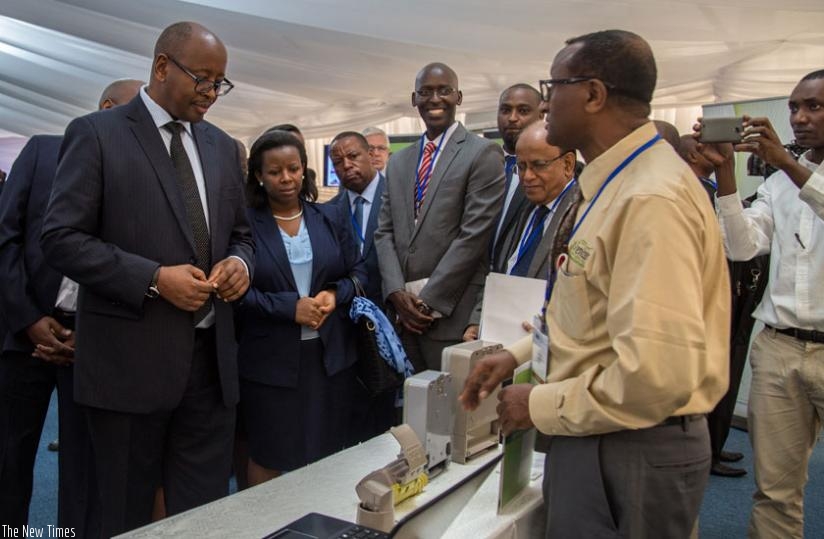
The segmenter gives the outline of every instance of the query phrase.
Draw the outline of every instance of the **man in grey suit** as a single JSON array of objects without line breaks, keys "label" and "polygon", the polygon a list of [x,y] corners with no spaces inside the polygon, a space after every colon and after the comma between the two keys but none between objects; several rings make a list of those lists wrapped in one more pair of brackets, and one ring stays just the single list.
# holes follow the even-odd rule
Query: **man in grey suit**
[{"label": "man in grey suit", "polygon": [[[420,141],[394,154],[387,168],[387,182],[375,240],[385,296],[393,308],[402,327],[401,337],[408,355],[416,369],[440,369],[442,348],[459,342],[488,269],[489,242],[504,194],[503,155],[498,146],[469,132],[455,120],[456,108],[463,101],[455,72],[444,64],[434,63],[426,66],[418,73],[411,99],[427,128]],[[418,289],[406,285],[415,282],[423,285]]]},{"label": "man in grey suit", "polygon": [[75,374],[75,400],[85,407],[93,448],[103,512],[102,537],[109,537],[150,522],[156,486],[164,487],[167,514],[176,514],[227,494],[238,386],[232,303],[247,291],[255,251],[246,219],[237,146],[227,134],[202,119],[211,105],[233,87],[225,77],[227,51],[215,34],[195,23],[182,22],[164,29],[156,44],[150,81],[129,104],[76,119],[66,129],[50,203],[45,216],[41,241],[48,263],[79,284]]},{"label": "man in grey suit", "polygon": [[[544,122],[534,122],[521,133],[516,146],[521,189],[528,203],[527,210],[521,213],[511,233],[501,240],[503,254],[491,270],[498,273],[541,279],[548,279],[549,257],[559,225],[577,198],[575,191],[579,189],[574,179],[576,160],[575,152],[550,145],[546,140],[547,133]],[[479,295],[464,335],[464,340],[477,339],[481,315],[483,290]]]}]

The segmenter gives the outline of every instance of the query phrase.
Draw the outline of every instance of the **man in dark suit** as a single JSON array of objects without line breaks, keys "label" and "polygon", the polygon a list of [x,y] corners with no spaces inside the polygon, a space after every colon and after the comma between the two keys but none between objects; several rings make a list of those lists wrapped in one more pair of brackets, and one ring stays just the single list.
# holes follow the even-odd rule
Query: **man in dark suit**
[{"label": "man in dark suit", "polygon": [[[28,522],[35,456],[53,389],[58,388],[61,449],[59,455],[58,527],[73,528],[78,537],[96,534],[99,519],[96,488],[91,470],[91,449],[85,417],[74,403],[72,386],[74,353],[74,317],[77,285],[47,265],[39,242],[42,223],[56,169],[61,136],[37,135],[30,139],[15,162],[10,182],[0,201],[0,270],[6,283],[0,290],[0,312],[9,331],[2,343],[0,362],[0,454],[0,521],[19,529]],[[127,102],[135,96],[143,82],[134,80],[118,80],[109,85],[100,96],[99,110],[107,109]]]},{"label": "man in dark suit", "polygon": [[375,239],[384,293],[394,310],[402,327],[401,337],[408,356],[416,369],[440,369],[442,348],[460,342],[478,291],[483,284],[488,268],[489,242],[504,194],[503,154],[498,146],[469,132],[455,119],[457,107],[462,101],[457,75],[450,67],[440,63],[426,65],[418,74],[411,98],[427,128],[420,141],[394,154],[387,168],[387,181]]},{"label": "man in dark suit", "polygon": [[[366,264],[367,273],[366,296],[379,307],[384,308],[381,279],[374,239],[386,177],[374,168],[369,151],[369,144],[364,136],[357,132],[347,131],[336,135],[330,144],[330,157],[343,188],[329,203],[338,205],[343,213],[350,217],[350,228]],[[394,392],[371,397],[364,388],[360,388],[353,404],[353,415],[349,443],[354,444],[381,434],[397,423]]]},{"label": "man in dark suit", "polygon": [[[559,225],[577,197],[575,192],[578,188],[574,181],[576,161],[575,153],[549,144],[546,140],[546,130],[544,122],[534,122],[521,133],[516,146],[517,150],[520,187],[528,203],[526,211],[522,212],[511,232],[501,240],[501,255],[490,271],[524,277],[548,279],[549,257]],[[477,339],[483,298],[483,290],[479,295],[463,340]]]},{"label": "man in dark suit", "polygon": [[513,230],[521,217],[528,209],[530,205],[520,185],[516,161],[516,144],[522,131],[532,123],[543,118],[540,93],[533,87],[524,83],[518,83],[504,90],[500,95],[497,116],[497,126],[502,138],[505,160],[505,169],[506,187],[503,206],[497,221],[491,249],[490,268],[499,266],[502,258],[506,256],[503,246],[507,237],[513,235]]},{"label": "man in dark suit", "polygon": [[217,36],[196,23],[182,22],[166,28],[156,42],[150,82],[130,104],[76,119],[67,128],[50,203],[44,221],[41,243],[49,263],[79,283],[74,399],[85,407],[91,435],[103,513],[102,535],[106,537],[149,523],[156,486],[164,487],[167,514],[176,514],[227,494],[238,386],[232,303],[247,291],[254,249],[246,219],[237,146],[227,134],[202,119],[211,105],[233,87],[225,77],[227,51]]},{"label": "man in dark suit", "polygon": [[368,151],[368,144],[364,136],[354,131],[346,131],[335,136],[329,146],[330,158],[343,188],[329,203],[339,205],[342,211],[351,217],[351,229],[367,267],[368,282],[365,287],[366,297],[383,309],[384,304],[381,287],[381,280],[376,251],[374,247],[374,236],[378,221],[384,189],[385,177],[372,166]]}]

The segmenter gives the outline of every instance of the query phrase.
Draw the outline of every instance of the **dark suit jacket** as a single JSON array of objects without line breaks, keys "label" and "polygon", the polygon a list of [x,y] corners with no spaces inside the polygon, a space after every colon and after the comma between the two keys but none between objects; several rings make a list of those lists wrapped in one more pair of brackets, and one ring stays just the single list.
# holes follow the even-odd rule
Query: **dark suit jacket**
[{"label": "dark suit jacket", "polygon": [[[48,263],[80,284],[78,306],[75,375],[75,400],[82,404],[124,412],[141,413],[172,409],[179,403],[187,384],[194,344],[193,313],[178,309],[162,298],[147,299],[145,293],[157,267],[194,263],[196,252],[181,193],[169,153],[139,94],[129,104],[77,118],[67,127],[49,206],[44,221],[41,241]],[[234,255],[244,260],[252,273],[254,268],[254,248],[246,218],[237,146],[229,136],[205,120],[192,126],[204,175],[208,205],[212,262]],[[225,405],[233,405],[239,400],[232,306],[214,300],[217,358]]]},{"label": "dark suit jacket", "polygon": [[[364,246],[362,255],[365,261],[368,278],[368,283],[365,288],[367,298],[380,307],[384,307],[384,300],[382,290],[382,283],[376,250],[374,246],[374,234],[377,227],[385,181],[383,174],[379,174],[378,184],[375,191],[375,195],[370,210],[364,233]],[[346,189],[342,189],[328,204],[337,204],[345,215],[351,215],[351,207]],[[355,234],[354,226],[349,218],[349,229]]]},{"label": "dark suit jacket", "polygon": [[[551,261],[549,260],[556,233],[565,216],[569,211],[580,190],[577,180],[569,189],[553,212],[549,223],[537,247],[533,258],[527,270],[526,278],[547,279]],[[506,273],[508,260],[518,247],[522,233],[535,206],[529,203],[521,213],[516,220],[516,224],[506,238],[502,238],[502,254],[491,271],[499,273]],[[479,324],[482,312],[483,287],[477,297],[476,303],[467,325]]]},{"label": "dark suit jacket", "polygon": [[[248,214],[257,247],[255,276],[250,290],[237,306],[240,374],[243,378],[273,386],[297,387],[300,360],[300,325],[295,322],[296,305],[299,295],[281,235],[268,207],[260,209],[250,209]],[[320,205],[304,202],[304,220],[311,240],[313,256],[310,295],[314,296],[322,290],[332,288],[336,290],[337,308],[318,329],[324,350],[324,362],[327,374],[331,376],[354,364],[356,358],[355,351],[354,328],[348,316],[351,301],[354,296],[354,287],[349,275],[355,275],[361,282],[366,282],[365,266],[351,235],[347,230],[348,214],[341,211],[337,205]]]},{"label": "dark suit jacket", "polygon": [[62,275],[46,264],[40,244],[40,237],[43,220],[57,166],[57,160],[62,137],[58,136],[38,135],[30,139],[14,163],[8,184],[0,197],[0,273],[5,281],[0,290],[0,309],[8,332],[3,343],[3,350],[30,353],[34,346],[25,334],[25,329],[44,316],[52,315]]},{"label": "dark suit jacket", "polygon": [[405,282],[428,278],[428,283],[420,293],[420,299],[445,316],[436,321],[426,333],[430,338],[440,340],[460,340],[475,302],[476,296],[489,269],[489,242],[502,204],[504,189],[503,151],[497,144],[474,135],[459,124],[444,146],[435,166],[416,226],[414,216],[414,190],[420,145],[414,144],[393,155],[387,167],[387,180],[375,241],[383,283],[384,297],[404,287]]},{"label": "dark suit jacket", "polygon": [[517,230],[519,222],[524,212],[529,212],[533,207],[527,198],[519,182],[516,186],[509,206],[506,210],[506,214],[500,215],[493,230],[493,240],[494,240],[494,231],[497,230],[498,222],[502,221],[500,233],[496,241],[493,241],[490,261],[490,265],[491,271],[497,271],[502,259],[505,265],[507,258],[507,250],[512,246],[507,242],[511,241],[513,235],[518,236],[520,235],[521,230]]}]

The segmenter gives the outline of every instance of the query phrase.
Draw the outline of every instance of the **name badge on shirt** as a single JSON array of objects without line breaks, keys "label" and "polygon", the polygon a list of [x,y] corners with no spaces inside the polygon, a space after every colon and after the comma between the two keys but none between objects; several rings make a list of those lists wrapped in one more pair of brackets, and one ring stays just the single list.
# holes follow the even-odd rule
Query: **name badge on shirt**
[{"label": "name badge on shirt", "polygon": [[540,315],[535,315],[532,322],[533,330],[531,365],[533,381],[535,383],[545,383],[548,370],[548,360],[549,342],[547,333],[543,328],[544,324]]}]

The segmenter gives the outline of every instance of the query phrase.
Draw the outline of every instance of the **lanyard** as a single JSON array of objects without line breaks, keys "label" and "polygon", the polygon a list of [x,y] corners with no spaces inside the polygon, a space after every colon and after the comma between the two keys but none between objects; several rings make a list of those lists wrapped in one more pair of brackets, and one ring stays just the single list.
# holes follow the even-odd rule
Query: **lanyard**
[{"label": "lanyard", "polygon": [[[582,216],[574,226],[570,233],[567,243],[573,237],[608,184],[625,168],[642,153],[651,147],[661,138],[660,134],[657,134],[634,151],[621,162],[609,175],[596,194]],[[557,273],[559,269],[551,265],[549,272],[549,277],[546,289],[544,305],[542,311],[542,320],[546,320],[546,311],[553,291]]]},{"label": "lanyard", "polygon": [[712,179],[708,178],[699,177],[699,180],[703,183],[710,186],[715,191],[717,191],[717,182],[713,181]]},{"label": "lanyard", "polygon": [[539,224],[537,221],[537,209],[535,210],[525,231],[520,243],[516,260],[512,267],[515,268],[537,238],[543,235],[538,233],[544,220],[553,215],[558,206],[568,191],[577,180],[574,179],[566,185],[562,191],[554,201],[548,212]]},{"label": "lanyard", "polygon": [[[447,130],[443,133],[436,149],[433,154],[425,174],[421,179],[420,182],[416,182],[416,189],[415,196],[416,204],[421,204],[437,157],[440,151],[442,145],[446,137]],[[424,144],[426,137],[424,133],[421,137],[418,160],[417,161],[419,169],[423,158]],[[416,167],[416,177],[420,177],[420,172]]]}]

